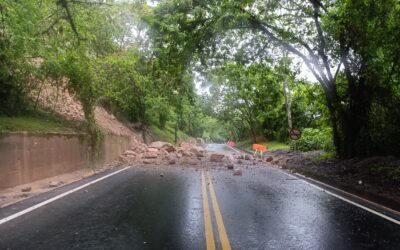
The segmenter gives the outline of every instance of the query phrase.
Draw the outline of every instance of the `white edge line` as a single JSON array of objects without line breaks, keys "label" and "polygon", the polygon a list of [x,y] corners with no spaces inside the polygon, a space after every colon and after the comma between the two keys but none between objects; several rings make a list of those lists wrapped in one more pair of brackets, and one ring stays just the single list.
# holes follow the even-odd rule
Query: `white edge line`
[{"label": "white edge line", "polygon": [[[332,192],[316,185],[300,178],[294,175],[289,174],[283,171],[280,171],[284,174],[291,177],[294,177],[311,186],[319,190],[329,194],[335,197],[351,204],[367,211],[378,216],[394,223],[398,225],[400,225],[400,221],[369,208],[358,203],[352,201],[339,195]],[[336,188],[332,187],[333,188],[342,192],[346,192]],[[355,196],[356,197],[362,199],[361,197]],[[363,199],[364,200],[368,202],[370,202],[370,201]],[[347,193],[351,196],[353,194]],[[327,186],[331,187],[328,185],[327,185]]]},{"label": "white edge line", "polygon": [[225,144],[227,147],[235,151],[235,152],[242,153],[242,152],[237,149],[236,149],[231,146],[227,144]]},{"label": "white edge line", "polygon": [[91,185],[105,179],[128,169],[130,167],[126,167],[124,168],[97,179],[83,185],[75,188],[59,195],[44,201],[33,206],[25,209],[21,211],[7,217],[0,220],[0,225],[1,225],[7,222],[37,209],[48,204],[66,196]]},{"label": "white edge line", "polygon": [[[294,175],[289,174],[282,170],[280,172],[288,176],[293,178],[294,177],[311,186],[312,186],[317,189],[325,192],[335,197],[365,210],[378,216],[394,223],[398,225],[400,225],[400,221],[388,216],[374,210],[352,201],[339,195],[325,189],[309,182],[298,177]],[[354,195],[350,193],[346,192],[334,187],[332,187],[324,183],[320,184],[326,185],[334,189],[339,191],[361,199],[366,201],[367,202],[371,202],[360,197]],[[236,151],[236,152],[240,152],[240,151],[226,144],[228,147]],[[319,182],[315,180],[312,181],[315,181],[319,183]],[[377,204],[377,205],[381,206],[378,204]]]}]

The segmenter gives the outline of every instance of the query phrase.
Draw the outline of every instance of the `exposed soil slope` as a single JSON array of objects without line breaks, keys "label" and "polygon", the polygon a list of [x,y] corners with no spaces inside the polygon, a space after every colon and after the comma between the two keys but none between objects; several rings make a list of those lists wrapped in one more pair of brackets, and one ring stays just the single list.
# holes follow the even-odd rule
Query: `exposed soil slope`
[{"label": "exposed soil slope", "polygon": [[[83,111],[82,106],[78,100],[71,94],[68,91],[64,86],[56,87],[49,84],[46,84],[42,87],[40,92],[36,91],[32,93],[33,98],[38,100],[38,104],[45,108],[49,108],[62,116],[67,120],[71,121],[82,122],[85,120]],[[140,139],[140,137],[123,123],[117,119],[114,115],[109,113],[103,108],[98,106],[95,110],[96,120],[99,127],[106,133],[112,133],[118,135],[123,135],[132,137]]]}]

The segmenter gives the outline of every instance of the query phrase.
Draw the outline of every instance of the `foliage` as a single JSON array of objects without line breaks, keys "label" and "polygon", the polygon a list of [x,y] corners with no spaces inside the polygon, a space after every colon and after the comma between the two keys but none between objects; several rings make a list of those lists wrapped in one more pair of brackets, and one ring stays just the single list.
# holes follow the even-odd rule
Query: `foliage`
[{"label": "foliage", "polygon": [[[292,103],[291,108],[293,126],[304,131],[301,147],[305,150],[320,148],[331,150],[331,144],[327,137],[331,134],[338,157],[370,156],[376,154],[400,154],[400,136],[398,128],[400,121],[400,47],[399,43],[400,3],[394,0],[374,1],[339,0],[307,1],[250,0],[246,1],[221,0],[187,1],[183,0],[159,1],[153,8],[144,1],[79,1],[69,0],[17,1],[5,0],[0,3],[0,115],[13,115],[27,113],[33,108],[28,93],[46,79],[67,83],[68,88],[83,105],[89,133],[98,139],[99,132],[95,123],[94,109],[99,102],[140,126],[145,137],[147,127],[155,126],[161,129],[172,129],[175,142],[180,131],[194,137],[203,137],[209,140],[242,139],[251,136],[254,142],[259,135],[275,140],[287,141],[288,126],[282,83],[288,84]],[[298,73],[304,67],[308,68],[318,84],[302,79]],[[195,91],[199,81],[207,90],[201,97]]]},{"label": "foliage", "polygon": [[79,128],[70,122],[64,120],[60,117],[53,115],[41,110],[38,110],[34,112],[31,111],[17,117],[0,116],[0,133],[11,132],[18,132],[22,131],[32,133],[67,133],[82,132]]},{"label": "foliage", "polygon": [[[153,125],[148,129],[152,132],[151,133],[156,137],[152,139],[159,140],[161,140],[172,143],[175,143],[175,140],[174,129],[167,125],[165,128],[161,129],[158,127],[154,125]],[[178,138],[182,140],[188,140],[189,136],[183,132],[179,130],[178,133]]]},{"label": "foliage", "polygon": [[293,150],[294,146],[297,150],[303,151],[322,150],[324,150],[330,152],[334,150],[334,148],[332,140],[332,130],[329,128],[322,129],[306,128],[302,131],[302,135],[300,139],[291,143],[291,147]]},{"label": "foliage", "polygon": [[[337,153],[342,157],[365,156],[379,153],[386,154],[390,144],[398,145],[398,133],[393,129],[398,122],[398,106],[399,62],[398,52],[400,48],[397,41],[400,33],[396,26],[399,22],[400,10],[398,1],[391,0],[379,1],[357,1],[353,0],[333,1],[281,1],[273,0],[265,1],[253,0],[249,1],[213,0],[196,2],[174,0],[176,1],[162,1],[158,9],[163,9],[162,15],[166,18],[164,27],[176,34],[182,31],[192,34],[193,39],[186,43],[181,43],[181,47],[196,51],[202,64],[214,67],[224,61],[239,59],[245,65],[278,61],[283,57],[286,51],[303,62],[308,68],[320,85],[324,95],[326,108],[329,112],[329,120]],[[389,141],[379,140],[379,130],[373,129],[377,126],[382,126],[387,132]],[[390,149],[392,153],[399,154],[397,147]],[[377,117],[378,110],[384,111],[382,115]],[[382,124],[381,117],[386,117]]]},{"label": "foliage", "polygon": [[[277,141],[263,141],[256,143],[259,144],[266,146],[268,151],[281,150],[288,150],[290,149],[290,145]],[[252,146],[253,144],[251,140],[244,140],[237,143],[237,147],[238,147],[245,150],[252,151]]]}]

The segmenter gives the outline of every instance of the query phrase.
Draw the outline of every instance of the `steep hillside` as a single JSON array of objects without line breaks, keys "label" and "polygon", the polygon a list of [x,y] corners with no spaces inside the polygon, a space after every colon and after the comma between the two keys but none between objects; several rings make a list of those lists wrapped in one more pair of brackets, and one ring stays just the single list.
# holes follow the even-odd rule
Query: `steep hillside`
[{"label": "steep hillside", "polygon": [[[69,93],[65,86],[56,87],[49,84],[44,84],[39,92],[38,90],[32,92],[32,96],[38,103],[41,107],[52,110],[69,121],[81,123],[85,120],[82,106],[79,101],[75,99],[73,95]],[[104,133],[112,133],[112,134],[129,136],[140,140],[140,136],[129,128],[112,114],[108,112],[103,108],[98,106],[95,111],[97,125],[101,128]]]}]

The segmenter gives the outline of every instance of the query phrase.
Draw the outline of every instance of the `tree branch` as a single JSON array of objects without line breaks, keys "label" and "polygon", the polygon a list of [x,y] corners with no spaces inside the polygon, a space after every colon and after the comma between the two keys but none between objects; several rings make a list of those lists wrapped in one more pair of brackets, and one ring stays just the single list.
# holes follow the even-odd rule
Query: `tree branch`
[{"label": "tree branch", "polygon": [[[325,75],[324,75],[323,71],[318,64],[318,62],[314,62],[312,61],[305,55],[293,46],[282,40],[282,39],[278,38],[270,31],[265,27],[264,27],[262,23],[253,17],[252,16],[250,21],[251,21],[254,27],[260,30],[269,37],[272,41],[277,43],[285,49],[290,52],[300,57],[306,64],[312,73],[316,78],[322,85],[327,87],[329,82]],[[316,66],[318,71],[318,74],[315,70],[312,66],[312,65]]]},{"label": "tree branch", "polygon": [[328,60],[328,58],[325,52],[326,47],[326,43],[325,39],[319,18],[319,7],[322,6],[319,2],[319,1],[314,0],[310,0],[310,1],[313,5],[314,11],[313,19],[317,30],[319,41],[319,47],[318,52],[320,56],[321,57],[327,73],[328,77],[328,78],[331,82],[333,79]]},{"label": "tree branch", "polygon": [[[251,13],[238,6],[234,7],[247,16],[250,23],[254,28],[259,30],[263,32],[271,41],[275,42],[286,50],[300,57],[305,63],[317,80],[323,87],[323,88],[327,90],[331,88],[330,84],[333,84],[329,80],[325,74],[323,69],[319,63],[318,57],[314,53],[310,46],[306,43],[297,37],[293,38],[302,46],[307,50],[311,58],[309,58],[304,54],[292,45],[282,39],[277,37],[274,33],[272,33],[269,29],[279,32],[281,31],[277,28],[263,22],[259,20]],[[316,70],[312,67],[315,66]]]},{"label": "tree branch", "polygon": [[64,9],[65,9],[67,16],[67,20],[70,24],[71,27],[73,31],[77,37],[78,39],[78,43],[82,40],[84,40],[80,35],[78,31],[75,23],[71,13],[69,7],[67,0],[59,0],[59,2]]},{"label": "tree branch", "polygon": [[87,1],[87,0],[85,1],[81,0],[83,1],[77,0],[70,0],[71,3],[83,4],[90,5],[100,5],[113,6],[113,5],[108,3],[102,2],[95,2]]}]

